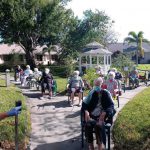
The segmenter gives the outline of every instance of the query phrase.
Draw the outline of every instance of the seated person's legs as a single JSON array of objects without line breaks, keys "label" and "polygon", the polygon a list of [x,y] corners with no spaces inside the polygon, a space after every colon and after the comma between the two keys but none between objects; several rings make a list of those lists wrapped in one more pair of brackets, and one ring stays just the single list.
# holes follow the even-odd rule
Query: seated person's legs
[{"label": "seated person's legs", "polygon": [[74,103],[74,96],[76,89],[75,88],[71,88],[71,98],[72,106]]},{"label": "seated person's legs", "polygon": [[52,96],[52,85],[48,83],[47,84],[47,88],[49,92],[49,98],[53,97]]},{"label": "seated person's legs", "polygon": [[136,85],[139,86],[139,79],[138,78],[134,78],[136,79],[134,80]]},{"label": "seated person's legs", "polygon": [[89,145],[89,150],[94,150],[93,139],[93,126],[89,123],[87,123],[85,127],[85,135],[87,139],[87,141]]},{"label": "seated person's legs", "polygon": [[[95,127],[95,131],[96,139],[98,147],[98,150],[102,150],[102,138],[103,140],[102,134],[102,130],[103,130],[102,126],[96,125]],[[104,128],[104,130],[105,130],[105,129]]]},{"label": "seated person's legs", "polygon": [[44,84],[46,83],[42,82],[41,84],[41,88],[42,96],[44,96],[45,92],[45,88],[46,88]]}]

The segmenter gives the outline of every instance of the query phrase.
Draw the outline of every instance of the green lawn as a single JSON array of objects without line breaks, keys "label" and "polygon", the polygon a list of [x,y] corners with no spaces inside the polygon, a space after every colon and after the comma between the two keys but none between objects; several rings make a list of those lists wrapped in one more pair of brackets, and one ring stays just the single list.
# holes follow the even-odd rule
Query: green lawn
[{"label": "green lawn", "polygon": [[[22,94],[19,88],[15,87],[15,85],[11,85],[10,87],[5,87],[5,81],[0,78],[0,112],[5,112],[9,110],[15,106],[15,101],[20,100],[22,101],[22,111],[20,115],[19,116],[19,143],[25,142],[27,138],[26,139],[26,134],[28,133],[30,129],[30,124],[29,126],[30,121],[29,118],[29,113],[27,110],[27,108],[25,102],[25,98]],[[0,123],[0,142],[8,140],[9,142],[13,142],[14,140],[14,126],[12,125],[10,125],[14,123],[14,121],[15,117],[10,117],[3,120]]]},{"label": "green lawn", "polygon": [[149,88],[147,89],[146,89],[134,97],[133,100],[128,103],[119,114],[117,119],[115,123],[114,124],[113,133],[113,137],[115,148],[117,150],[146,150],[150,149],[150,104],[150,88]]},{"label": "green lawn", "polygon": [[137,69],[144,70],[149,70],[150,72],[150,64],[139,64],[137,67]]}]

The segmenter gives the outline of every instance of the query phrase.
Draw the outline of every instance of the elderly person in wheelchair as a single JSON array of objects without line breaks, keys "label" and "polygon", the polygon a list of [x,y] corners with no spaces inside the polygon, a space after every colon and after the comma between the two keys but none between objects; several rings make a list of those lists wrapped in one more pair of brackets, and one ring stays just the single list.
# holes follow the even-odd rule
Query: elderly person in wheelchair
[{"label": "elderly person in wheelchair", "polygon": [[78,93],[79,101],[78,107],[79,106],[81,106],[82,100],[81,102],[83,92],[84,84],[83,80],[82,79],[79,75],[79,71],[74,71],[73,75],[70,79],[69,82],[68,87],[71,93],[71,99],[70,106],[73,106],[74,104],[74,99],[75,93]]},{"label": "elderly person in wheelchair", "polygon": [[133,67],[133,70],[130,72],[129,77],[129,85],[133,84],[132,85],[132,87],[136,87],[135,88],[139,86],[139,75],[137,70],[136,67]]},{"label": "elderly person in wheelchair", "polygon": [[91,90],[88,96],[83,100],[82,107],[81,111],[83,112],[84,110],[85,123],[86,121],[85,128],[85,133],[89,146],[89,150],[94,150],[93,137],[93,128],[94,128],[96,136],[97,146],[98,144],[98,150],[102,150],[103,136],[105,131],[104,130],[104,121],[107,113],[113,113],[114,109],[114,105],[111,94],[110,95],[109,91],[101,89],[101,87],[103,80],[100,76],[99,78],[94,81],[94,86],[93,90]]}]

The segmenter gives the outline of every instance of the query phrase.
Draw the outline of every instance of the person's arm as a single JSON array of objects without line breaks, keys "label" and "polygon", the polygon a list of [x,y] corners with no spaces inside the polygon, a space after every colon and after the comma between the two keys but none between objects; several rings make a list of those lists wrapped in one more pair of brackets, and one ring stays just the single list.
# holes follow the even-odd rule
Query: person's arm
[{"label": "person's arm", "polygon": [[6,112],[0,113],[0,121],[6,118],[11,116],[15,116],[19,114],[21,111],[20,112],[21,106],[17,106],[19,107],[12,108],[10,111]]},{"label": "person's arm", "polygon": [[5,111],[4,113],[0,113],[0,121],[8,117],[8,115]]}]

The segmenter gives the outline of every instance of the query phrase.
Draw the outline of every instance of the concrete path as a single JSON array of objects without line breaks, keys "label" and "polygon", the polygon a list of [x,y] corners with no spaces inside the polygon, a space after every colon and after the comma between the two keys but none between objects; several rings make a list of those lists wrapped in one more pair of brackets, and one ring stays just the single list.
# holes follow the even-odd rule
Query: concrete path
[{"label": "concrete path", "polygon": [[[80,107],[76,106],[73,107],[69,107],[69,105],[67,101],[67,96],[58,96],[51,98],[53,99],[48,99],[46,96],[44,100],[39,99],[40,95],[40,92],[23,88],[22,89],[23,94],[27,96],[27,103],[31,113],[31,123],[32,129],[30,138],[30,142],[29,149],[32,150],[80,150],[81,148],[81,140],[80,133],[81,135],[80,122]],[[139,87],[133,90],[129,90],[124,93],[123,94],[120,98],[120,108],[117,109],[117,112],[114,118],[114,120],[115,120],[118,113],[124,106],[127,102],[133,98],[136,94],[142,91],[142,90],[146,88],[146,86],[142,83],[143,84]],[[113,147],[113,144],[110,146]],[[77,104],[78,100],[76,100]]]}]

